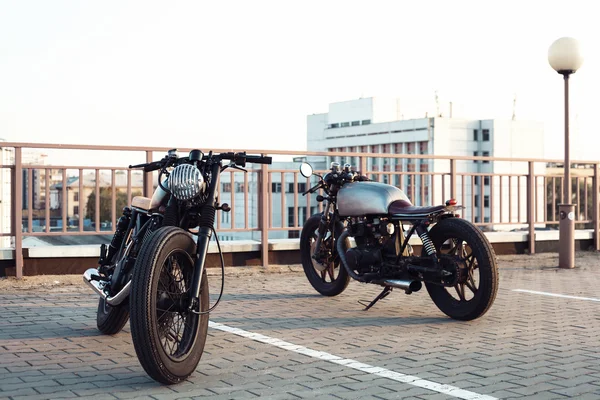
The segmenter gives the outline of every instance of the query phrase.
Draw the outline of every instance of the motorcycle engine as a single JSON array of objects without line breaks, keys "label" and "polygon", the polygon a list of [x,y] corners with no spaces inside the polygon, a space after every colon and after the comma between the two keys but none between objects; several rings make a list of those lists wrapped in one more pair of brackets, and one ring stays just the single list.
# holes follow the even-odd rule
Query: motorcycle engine
[{"label": "motorcycle engine", "polygon": [[350,268],[361,273],[376,273],[380,272],[385,258],[390,255],[395,257],[394,244],[395,232],[394,225],[384,218],[366,218],[363,217],[353,220],[349,227],[350,234],[354,237],[357,246],[347,250],[345,256]]}]

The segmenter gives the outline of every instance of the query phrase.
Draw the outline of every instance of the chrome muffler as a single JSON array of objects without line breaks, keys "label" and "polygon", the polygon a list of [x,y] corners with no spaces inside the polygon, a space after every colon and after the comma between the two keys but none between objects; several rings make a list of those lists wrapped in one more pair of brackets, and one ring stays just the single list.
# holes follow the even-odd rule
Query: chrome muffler
[{"label": "chrome muffler", "polygon": [[131,281],[127,282],[127,283],[120,292],[113,296],[108,296],[100,286],[102,282],[97,279],[93,279],[99,275],[97,275],[98,271],[96,268],[92,268],[85,271],[83,275],[83,280],[92,288],[95,293],[105,300],[108,305],[115,306],[121,304],[128,296],[130,292]]},{"label": "chrome muffler", "polygon": [[381,285],[388,286],[401,289],[405,291],[407,295],[408,294],[419,291],[422,287],[421,281],[415,280],[410,281],[408,280],[385,280]]}]

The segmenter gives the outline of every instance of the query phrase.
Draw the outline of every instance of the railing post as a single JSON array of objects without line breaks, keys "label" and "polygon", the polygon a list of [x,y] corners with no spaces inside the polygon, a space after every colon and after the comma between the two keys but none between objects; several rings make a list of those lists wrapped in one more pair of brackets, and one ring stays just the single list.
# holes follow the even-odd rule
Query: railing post
[{"label": "railing post", "polygon": [[268,267],[269,263],[269,249],[268,240],[269,234],[269,215],[268,192],[268,166],[262,163],[261,168],[260,197],[261,232],[261,251],[262,267]]},{"label": "railing post", "polygon": [[600,172],[599,165],[597,162],[594,166],[593,190],[592,198],[593,206],[592,214],[593,216],[594,242],[594,246],[596,251],[600,251],[600,224],[599,217],[600,217],[598,200],[599,202],[599,186],[600,186],[598,181],[600,177]]},{"label": "railing post", "polygon": [[527,197],[527,216],[529,231],[528,237],[530,254],[535,254],[535,211],[536,207],[535,200],[535,183],[534,166],[534,162],[530,161],[528,162],[529,170],[528,174]]},{"label": "railing post", "polygon": [[12,228],[13,228],[15,240],[15,262],[16,278],[21,279],[23,275],[23,265],[22,230],[23,190],[22,148],[18,147],[15,147],[14,160],[15,163],[13,185],[13,201],[14,207]]},{"label": "railing post", "polygon": [[[450,162],[450,198],[452,199],[456,199],[456,166],[457,162],[456,159],[451,159]],[[442,198],[442,202],[446,201],[444,200],[446,199]]]},{"label": "railing post", "polygon": [[[145,172],[144,175],[143,181],[144,197],[146,197],[151,198],[153,194],[152,172]],[[149,163],[153,161],[152,158],[152,151],[146,151],[146,163]]]},{"label": "railing post", "polygon": [[366,176],[367,168],[367,159],[366,155],[362,154],[364,155],[360,156],[359,162],[360,164],[360,172],[361,174]]}]

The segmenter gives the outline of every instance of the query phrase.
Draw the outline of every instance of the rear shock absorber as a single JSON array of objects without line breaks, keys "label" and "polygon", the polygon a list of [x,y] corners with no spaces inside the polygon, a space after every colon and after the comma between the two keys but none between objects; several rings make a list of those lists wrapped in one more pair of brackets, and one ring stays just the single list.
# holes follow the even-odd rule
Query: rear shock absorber
[{"label": "rear shock absorber", "polygon": [[418,235],[422,242],[423,246],[423,247],[428,255],[432,256],[436,254],[436,249],[429,236],[426,227],[422,225],[419,225],[416,230]]},{"label": "rear shock absorber", "polygon": [[121,247],[122,242],[124,238],[125,233],[130,221],[131,213],[131,208],[125,207],[123,210],[123,215],[119,219],[116,225],[115,233],[110,244],[108,248],[108,253],[105,259],[105,263],[110,263],[115,254]]}]

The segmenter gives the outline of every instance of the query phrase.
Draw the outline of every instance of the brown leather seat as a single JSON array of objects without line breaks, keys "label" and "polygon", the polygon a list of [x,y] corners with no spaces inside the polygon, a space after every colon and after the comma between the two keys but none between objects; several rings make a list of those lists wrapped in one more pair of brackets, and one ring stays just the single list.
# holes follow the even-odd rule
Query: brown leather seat
[{"label": "brown leather seat", "polygon": [[397,200],[392,202],[388,208],[388,213],[394,215],[400,214],[403,215],[428,215],[432,213],[438,212],[446,207],[442,205],[434,206],[413,206],[409,201],[403,200]]}]

